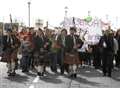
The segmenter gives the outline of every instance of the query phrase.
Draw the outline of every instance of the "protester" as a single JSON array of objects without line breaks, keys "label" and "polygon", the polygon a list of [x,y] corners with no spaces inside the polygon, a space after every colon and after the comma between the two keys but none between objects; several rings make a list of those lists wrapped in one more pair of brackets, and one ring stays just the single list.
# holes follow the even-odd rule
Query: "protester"
[{"label": "protester", "polygon": [[22,56],[21,62],[22,72],[29,72],[31,61],[31,59],[33,48],[31,48],[31,42],[30,42],[28,37],[26,37],[28,36],[24,37],[24,39],[21,44],[21,48]]},{"label": "protester", "polygon": [[101,37],[100,42],[101,43],[99,43],[101,48],[103,49],[102,54],[102,61],[103,67],[102,65],[103,76],[107,76],[106,75],[110,77],[111,77],[112,69],[113,65],[114,51],[114,37],[113,37],[111,29],[107,29],[109,30],[106,30],[104,35],[105,36]]},{"label": "protester", "polygon": [[68,69],[70,77],[75,78],[77,77],[77,70],[78,66],[80,63],[79,57],[78,54],[78,50],[77,52],[78,48],[80,48],[83,44],[82,40],[80,40],[79,36],[78,36],[74,33],[76,33],[76,28],[75,27],[71,27],[70,30],[70,36],[69,34],[66,38],[66,49],[64,63],[68,65]]},{"label": "protester", "polygon": [[66,42],[67,30],[66,29],[62,29],[61,32],[60,36],[59,34],[57,38],[57,43],[60,47],[60,50],[59,48],[57,59],[58,57],[58,63],[60,67],[61,74],[64,74],[65,67],[64,60],[66,48],[66,44],[65,46]]},{"label": "protester", "polygon": [[17,55],[18,49],[20,45],[20,43],[19,39],[16,38],[18,37],[16,37],[14,32],[12,32],[12,29],[8,29],[7,31],[7,35],[4,35],[3,38],[3,53],[2,57],[3,61],[7,62],[8,72],[7,71],[9,77],[10,76],[15,76],[16,72],[14,71],[16,70],[15,67],[17,59]]},{"label": "protester", "polygon": [[34,65],[37,71],[38,76],[44,76],[44,73],[45,69],[44,71],[46,60],[46,55],[47,51],[45,50],[46,46],[46,39],[42,30],[42,29],[39,28],[36,34],[36,35],[33,40],[34,40],[34,47],[35,45],[34,50]]},{"label": "protester", "polygon": [[116,57],[116,67],[120,67],[120,29],[118,29],[115,37],[118,43],[118,49]]},{"label": "protester", "polygon": [[[44,75],[46,71],[46,67],[48,66],[50,67],[52,72],[57,73],[58,71],[58,66],[60,69],[61,76],[66,71],[70,77],[75,78],[77,77],[77,72],[78,68],[80,65],[84,66],[88,65],[89,66],[93,64],[96,70],[97,69],[101,69],[102,66],[103,75],[106,76],[106,75],[110,77],[112,76],[113,61],[115,57],[116,64],[115,65],[116,67],[120,67],[120,61],[119,57],[120,51],[120,30],[117,31],[116,36],[113,35],[113,31],[110,28],[104,32],[103,36],[101,36],[99,43],[93,45],[89,45],[87,41],[85,41],[85,37],[82,41],[80,38],[77,34],[76,32],[76,28],[71,26],[70,30],[70,35],[66,29],[62,29],[60,33],[56,33],[56,32],[47,28],[43,30],[40,28],[35,32],[34,28],[27,28],[30,30],[26,31],[28,30],[24,27],[20,33],[16,32],[18,31],[13,31],[10,29],[7,30],[7,34],[0,38],[3,40],[0,42],[2,46],[3,45],[2,61],[7,62],[8,72],[8,76],[13,76],[16,74],[15,70],[16,65],[20,65],[15,63],[18,62],[17,56],[18,52],[18,48],[20,47],[20,50],[22,57],[20,60],[22,69],[22,72],[29,72],[31,67],[35,70],[37,71],[37,75],[40,76],[44,76]],[[20,43],[21,44],[21,48],[20,45]]]}]

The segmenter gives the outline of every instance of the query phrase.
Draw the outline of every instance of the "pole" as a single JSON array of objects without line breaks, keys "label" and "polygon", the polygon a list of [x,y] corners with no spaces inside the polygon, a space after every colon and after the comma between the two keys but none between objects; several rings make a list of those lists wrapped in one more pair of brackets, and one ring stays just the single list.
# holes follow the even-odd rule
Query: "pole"
[{"label": "pole", "polygon": [[91,16],[91,11],[88,11],[88,16]]},{"label": "pole", "polygon": [[68,7],[66,5],[64,9],[65,10],[64,21],[63,27],[66,28],[66,20],[68,12]]},{"label": "pole", "polygon": [[10,13],[10,18],[11,30],[15,30],[13,29],[12,20],[12,15]]},{"label": "pole", "polygon": [[118,16],[116,16],[116,25],[115,26],[117,27],[115,27],[117,31],[118,25]]},{"label": "pole", "polygon": [[28,2],[28,24],[30,28],[30,6],[31,2]]},{"label": "pole", "polygon": [[47,20],[46,24],[47,30],[48,28],[48,22]]}]

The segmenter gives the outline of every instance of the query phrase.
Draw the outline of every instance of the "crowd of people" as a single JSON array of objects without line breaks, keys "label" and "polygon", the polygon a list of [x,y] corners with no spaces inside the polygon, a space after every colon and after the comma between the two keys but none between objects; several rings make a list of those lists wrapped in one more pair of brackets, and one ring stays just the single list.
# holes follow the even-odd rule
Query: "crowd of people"
[{"label": "crowd of people", "polygon": [[[77,35],[77,31],[75,27],[71,27],[69,30],[69,35],[67,29],[63,29],[62,28],[61,33],[57,34],[53,31],[49,29],[45,28],[43,31],[40,27],[38,30],[34,30],[34,28],[24,28],[19,32],[13,31],[12,29],[8,29],[6,30],[6,34],[3,35],[1,39],[2,40],[1,45],[2,43],[2,51],[1,55],[2,59],[1,60],[2,62],[6,62],[7,64],[8,72],[7,70],[8,76],[15,76],[18,64],[18,61],[20,61],[20,66],[22,70],[22,72],[28,72],[32,69],[35,69],[37,75],[40,76],[44,76],[44,75],[46,71],[46,67],[50,67],[51,71],[55,73],[58,73],[58,67],[60,70],[60,74],[63,75],[65,71],[67,72],[69,77],[76,78],[78,72],[79,66],[83,66],[85,64],[89,65],[93,65],[96,69],[102,69],[103,73],[103,76],[107,76],[111,77],[113,67],[113,60],[117,61],[116,62],[115,67],[119,68],[120,66],[120,30],[119,30],[115,33],[110,27],[105,31],[103,31],[103,36],[101,36],[99,43],[98,43],[94,45],[86,44],[85,42],[84,35],[82,39],[80,36],[81,35]],[[21,58],[17,57],[21,55]]]}]

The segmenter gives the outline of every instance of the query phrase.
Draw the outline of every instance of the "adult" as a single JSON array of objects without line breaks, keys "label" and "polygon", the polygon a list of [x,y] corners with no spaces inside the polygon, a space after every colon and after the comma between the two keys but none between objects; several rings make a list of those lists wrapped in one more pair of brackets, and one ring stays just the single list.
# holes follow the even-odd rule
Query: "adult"
[{"label": "adult", "polygon": [[[114,51],[114,38],[112,34],[112,30],[111,29],[107,29],[109,30],[106,30],[104,35],[105,36],[101,37],[100,42],[99,44],[102,50],[102,63],[103,67],[102,65],[103,76],[107,76],[106,75],[108,76],[111,77],[112,69],[113,65]],[[108,75],[106,74],[108,73]]]},{"label": "adult", "polygon": [[6,62],[7,62],[8,72],[7,71],[9,77],[10,76],[15,76],[16,73],[15,72],[16,69],[15,68],[16,63],[17,59],[17,55],[18,49],[20,45],[20,41],[19,40],[16,36],[14,32],[13,33],[12,29],[8,29],[7,31],[7,35],[4,35],[3,38],[3,55],[2,60]]},{"label": "adult", "polygon": [[61,32],[61,33],[62,34],[58,35],[57,40],[57,44],[61,47],[58,51],[58,58],[57,56],[58,60],[58,63],[60,67],[61,73],[61,74],[65,74],[64,73],[65,64],[63,63],[65,55],[65,53],[66,49],[65,51],[66,43],[65,45],[67,34],[67,30],[66,29],[62,29]]},{"label": "adult", "polygon": [[76,78],[77,76],[77,70],[78,64],[80,64],[79,56],[78,55],[78,50],[77,52],[78,48],[80,48],[81,47],[83,43],[81,39],[80,39],[78,35],[76,35],[76,28],[75,27],[71,27],[70,30],[70,36],[69,34],[66,38],[66,52],[65,56],[64,63],[68,65],[68,71],[70,75],[70,77],[72,77]]}]

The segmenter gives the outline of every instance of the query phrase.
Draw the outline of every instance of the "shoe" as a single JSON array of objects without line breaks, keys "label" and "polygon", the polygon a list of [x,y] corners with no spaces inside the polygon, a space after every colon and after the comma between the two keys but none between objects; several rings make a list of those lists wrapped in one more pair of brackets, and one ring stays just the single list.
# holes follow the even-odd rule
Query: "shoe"
[{"label": "shoe", "polygon": [[14,73],[9,73],[8,76],[15,76],[17,74],[13,72]]},{"label": "shoe", "polygon": [[73,74],[73,77],[76,78],[77,78],[77,74]]},{"label": "shoe", "polygon": [[22,70],[23,74],[25,71],[26,70]]},{"label": "shoe", "polygon": [[15,76],[17,74],[14,72],[10,74],[12,75],[10,76]]},{"label": "shoe", "polygon": [[74,74],[72,74],[71,73],[70,78],[74,78]]},{"label": "shoe", "polygon": [[55,73],[57,73],[57,70],[52,71]]},{"label": "shoe", "polygon": [[111,77],[111,74],[108,74],[108,77]]},{"label": "shoe", "polygon": [[64,74],[64,70],[61,70],[60,73],[62,76]]},{"label": "shoe", "polygon": [[64,72],[59,73],[62,75],[64,75]]},{"label": "shoe", "polygon": [[14,74],[16,74],[15,70],[13,73]]},{"label": "shoe", "polygon": [[42,71],[41,76],[44,76],[44,72],[43,73]]},{"label": "shoe", "polygon": [[11,73],[11,70],[8,70],[7,73]]},{"label": "shoe", "polygon": [[8,76],[12,76],[12,74],[10,73],[8,73]]},{"label": "shoe", "polygon": [[30,71],[27,70],[22,70],[23,73],[28,72]]},{"label": "shoe", "polygon": [[106,73],[103,73],[103,76],[106,76]]},{"label": "shoe", "polygon": [[39,76],[41,76],[41,73],[39,72],[36,74]]},{"label": "shoe", "polygon": [[41,77],[42,76],[44,76],[44,73],[42,73],[38,72],[37,75]]}]

